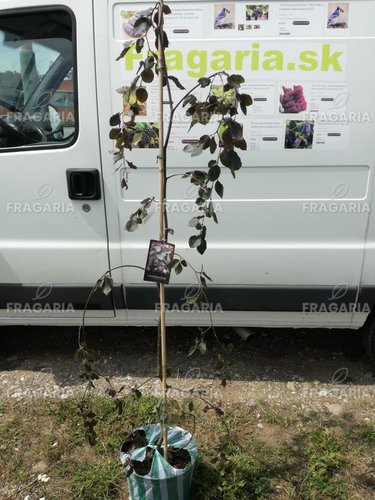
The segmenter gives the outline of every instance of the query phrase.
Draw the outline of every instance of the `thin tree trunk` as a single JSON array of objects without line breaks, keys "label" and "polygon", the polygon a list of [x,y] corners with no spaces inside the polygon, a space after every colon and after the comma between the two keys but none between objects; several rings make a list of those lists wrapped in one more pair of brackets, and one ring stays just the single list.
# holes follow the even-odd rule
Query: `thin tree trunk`
[{"label": "thin tree trunk", "polygon": [[[164,57],[163,34],[163,0],[160,0],[159,7],[158,53],[159,99],[159,169],[159,239],[164,240],[165,236],[164,217],[165,195],[165,171],[166,169],[164,151],[164,123],[163,119],[164,103],[163,87],[164,79]],[[165,421],[165,417],[167,408],[167,361],[166,338],[165,311],[165,286],[162,282],[159,287],[160,311],[159,321],[160,325],[161,357],[162,391],[162,395],[163,409],[162,413],[163,449],[164,457],[167,461],[168,456],[167,439],[167,425]]]}]

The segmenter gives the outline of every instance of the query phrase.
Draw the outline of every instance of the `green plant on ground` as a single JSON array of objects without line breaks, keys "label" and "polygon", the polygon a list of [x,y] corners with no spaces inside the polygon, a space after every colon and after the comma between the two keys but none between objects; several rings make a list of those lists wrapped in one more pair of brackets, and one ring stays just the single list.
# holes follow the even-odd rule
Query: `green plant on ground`
[{"label": "green plant on ground", "polygon": [[365,425],[364,425],[361,431],[361,438],[366,444],[371,445],[375,445],[375,426],[371,424],[367,424]]},{"label": "green plant on ground", "polygon": [[345,481],[336,474],[349,462],[343,446],[335,435],[333,430],[322,427],[306,434],[303,439],[304,446],[303,453],[306,463],[306,472],[300,486],[300,493],[303,498],[319,498],[328,498],[347,499],[347,485]]},{"label": "green plant on ground", "polygon": [[87,500],[105,500],[113,498],[118,487],[118,483],[123,474],[117,464],[112,461],[98,461],[96,462],[77,462],[72,465],[72,495],[74,499]]},{"label": "green plant on ground", "polygon": [[279,412],[274,410],[267,410],[262,414],[262,418],[265,423],[278,425],[284,427],[289,427],[292,423],[292,419],[283,415]]},{"label": "green plant on ground", "polygon": [[20,426],[20,420],[16,417],[11,417],[9,418],[5,418],[3,423],[0,423],[0,459],[6,460],[6,458],[12,451],[17,444],[19,438]]}]

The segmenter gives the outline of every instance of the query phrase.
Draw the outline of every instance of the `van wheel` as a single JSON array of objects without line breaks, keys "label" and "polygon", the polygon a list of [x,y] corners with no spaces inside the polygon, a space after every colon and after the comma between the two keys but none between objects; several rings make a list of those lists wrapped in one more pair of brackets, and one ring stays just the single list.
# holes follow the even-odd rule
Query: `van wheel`
[{"label": "van wheel", "polygon": [[362,332],[362,338],[363,344],[367,354],[373,363],[375,364],[375,318],[371,318],[371,320],[363,327]]}]

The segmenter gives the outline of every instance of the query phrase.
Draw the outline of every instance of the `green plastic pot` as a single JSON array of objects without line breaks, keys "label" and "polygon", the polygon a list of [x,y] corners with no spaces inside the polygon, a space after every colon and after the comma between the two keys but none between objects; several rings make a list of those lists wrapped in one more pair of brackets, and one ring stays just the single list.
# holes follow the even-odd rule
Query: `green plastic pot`
[{"label": "green plastic pot", "polygon": [[189,500],[191,483],[195,464],[198,452],[196,443],[189,432],[177,426],[169,427],[167,432],[168,440],[168,446],[175,448],[183,448],[189,452],[191,459],[190,463],[183,469],[177,469],[171,466],[164,458],[157,448],[157,443],[161,436],[162,430],[160,424],[151,424],[134,430],[144,431],[146,436],[147,446],[135,449],[130,455],[124,451],[125,447],[125,443],[121,446],[120,459],[125,468],[125,472],[129,473],[129,467],[125,465],[128,459],[139,461],[143,461],[146,457],[147,448],[154,448],[154,453],[150,472],[142,477],[134,471],[128,476],[129,496],[130,500]]}]

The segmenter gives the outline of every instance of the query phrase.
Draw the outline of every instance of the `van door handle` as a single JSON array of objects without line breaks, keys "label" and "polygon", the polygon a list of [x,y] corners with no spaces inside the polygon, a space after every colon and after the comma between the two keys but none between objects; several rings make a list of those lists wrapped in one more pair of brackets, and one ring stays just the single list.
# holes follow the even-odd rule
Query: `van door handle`
[{"label": "van door handle", "polygon": [[101,198],[100,177],[98,169],[75,169],[73,168],[66,171],[68,188],[69,198],[75,200],[97,200]]}]

